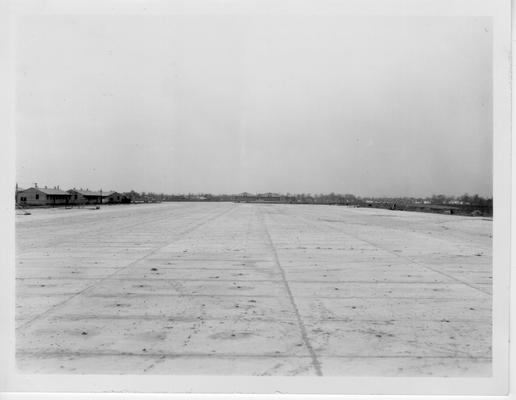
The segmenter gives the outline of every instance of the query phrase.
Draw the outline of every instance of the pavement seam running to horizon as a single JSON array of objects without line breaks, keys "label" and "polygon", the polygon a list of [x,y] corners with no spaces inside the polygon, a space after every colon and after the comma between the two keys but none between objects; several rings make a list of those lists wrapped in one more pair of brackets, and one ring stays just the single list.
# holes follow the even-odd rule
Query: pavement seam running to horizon
[{"label": "pavement seam running to horizon", "polygon": [[[488,296],[492,296],[490,293],[476,287],[451,275],[428,266],[425,264],[417,261],[407,256],[402,255],[390,250],[383,247],[373,242],[366,240],[355,234],[348,233],[343,231],[337,227],[333,226],[329,224],[325,221],[322,221],[326,227],[350,237],[366,243],[371,246],[402,259],[406,260],[413,264],[431,271],[446,277]],[[313,222],[308,220],[306,217],[302,219],[311,226],[317,227]]]},{"label": "pavement seam running to horizon", "polygon": [[317,375],[322,376],[323,375],[321,365],[313,348],[309,340],[305,325],[301,317],[284,270],[280,262],[278,254],[261,209],[259,212],[261,222],[262,222],[269,244],[273,254],[276,266],[280,272],[282,279],[297,321],[303,341],[309,352],[313,366]]}]

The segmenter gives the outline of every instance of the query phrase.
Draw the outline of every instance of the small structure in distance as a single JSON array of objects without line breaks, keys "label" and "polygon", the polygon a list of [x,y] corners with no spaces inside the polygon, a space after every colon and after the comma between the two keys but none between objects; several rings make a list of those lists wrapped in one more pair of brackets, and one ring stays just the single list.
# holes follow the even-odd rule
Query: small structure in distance
[{"label": "small structure in distance", "polygon": [[31,206],[47,206],[66,205],[69,201],[69,194],[58,187],[50,188],[46,186],[43,188],[39,188],[36,183],[34,187],[17,191],[16,196],[16,200],[17,204]]},{"label": "small structure in distance", "polygon": [[53,207],[58,206],[81,206],[88,205],[111,204],[127,203],[131,200],[117,191],[94,191],[74,188],[67,191],[62,190],[57,186],[50,188],[46,187],[40,188],[36,182],[33,187],[26,189],[16,189],[16,206],[23,207],[49,206]]}]

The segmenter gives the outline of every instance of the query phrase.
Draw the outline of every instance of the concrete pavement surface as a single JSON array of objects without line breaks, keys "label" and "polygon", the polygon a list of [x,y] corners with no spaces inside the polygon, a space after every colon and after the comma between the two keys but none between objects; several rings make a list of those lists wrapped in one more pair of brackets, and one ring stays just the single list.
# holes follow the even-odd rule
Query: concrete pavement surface
[{"label": "concrete pavement surface", "polygon": [[31,215],[17,215],[16,302],[16,336],[17,366],[22,372],[49,373],[210,374],[271,375],[444,376],[488,376],[491,372],[492,221],[485,218],[315,205],[204,203],[166,203],[156,204],[104,206],[100,209],[33,209]]}]

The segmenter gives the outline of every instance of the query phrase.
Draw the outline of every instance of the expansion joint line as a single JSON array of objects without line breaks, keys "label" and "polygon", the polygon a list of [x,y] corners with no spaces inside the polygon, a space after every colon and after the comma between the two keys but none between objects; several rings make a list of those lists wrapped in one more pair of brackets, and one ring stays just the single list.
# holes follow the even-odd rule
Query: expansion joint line
[{"label": "expansion joint line", "polygon": [[[325,226],[331,229],[350,237],[363,242],[371,246],[404,260],[408,261],[413,264],[441,275],[453,280],[470,288],[485,295],[490,296],[490,293],[460,279],[459,279],[452,275],[431,267],[424,263],[418,261],[408,256],[403,255],[385,248],[371,241],[362,238],[355,234],[351,234],[343,231],[340,229],[325,222]],[[315,224],[304,217],[305,222],[312,226],[315,226]]]},{"label": "expansion joint line", "polygon": [[173,243],[183,238],[187,235],[205,225],[221,217],[234,211],[237,207],[232,207],[193,225],[181,232],[182,233],[172,240],[152,250],[143,256],[135,260],[124,266],[117,269],[112,273],[97,280],[95,282],[62,301],[54,305],[42,313],[37,315],[16,328],[18,330],[28,327],[34,322],[48,315],[66,304],[73,299],[89,291],[99,284],[130,268],[146,258],[154,254]]},{"label": "expansion joint line", "polygon": [[276,266],[280,272],[283,283],[289,298],[290,302],[295,314],[303,342],[308,350],[313,366],[318,376],[323,376],[320,362],[308,338],[307,331],[303,321],[301,317],[289,284],[287,280],[285,272],[280,262],[277,251],[262,213],[260,211],[260,218],[265,231],[271,249],[274,256],[274,259]]}]

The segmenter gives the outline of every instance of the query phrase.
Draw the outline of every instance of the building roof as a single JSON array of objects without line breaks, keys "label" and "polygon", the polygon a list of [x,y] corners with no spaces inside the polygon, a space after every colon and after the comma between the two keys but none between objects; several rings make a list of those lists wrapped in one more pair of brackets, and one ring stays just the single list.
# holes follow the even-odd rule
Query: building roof
[{"label": "building roof", "polygon": [[119,194],[118,192],[110,190],[108,191],[95,191],[76,189],[71,189],[67,192],[76,192],[83,195],[84,196],[99,196],[106,197],[110,196],[114,194]]},{"label": "building roof", "polygon": [[267,192],[269,193],[265,193],[259,194],[259,197],[281,197],[281,195],[277,193],[273,193]]},{"label": "building roof", "polygon": [[[71,189],[67,192],[76,192],[84,196],[99,196],[101,195],[100,191],[81,190],[73,189]],[[104,192],[102,195],[104,196]]]},{"label": "building roof", "polygon": [[119,192],[113,191],[108,191],[104,192],[103,190],[102,195],[104,197],[110,196],[116,194],[120,194]]},{"label": "building roof", "polygon": [[38,188],[39,190],[48,195],[69,195],[68,193],[60,189],[44,188],[43,189],[39,188]]},{"label": "building roof", "polygon": [[53,188],[47,188],[34,187],[27,189],[23,190],[19,190],[19,192],[33,189],[41,192],[48,195],[68,195],[70,194],[62,190]]}]

